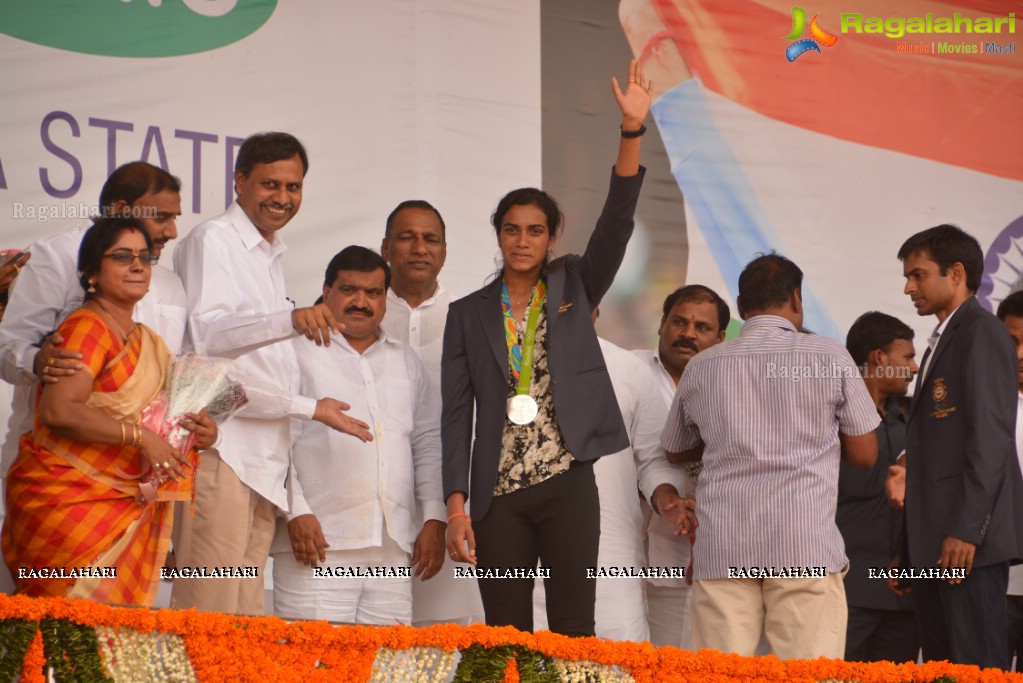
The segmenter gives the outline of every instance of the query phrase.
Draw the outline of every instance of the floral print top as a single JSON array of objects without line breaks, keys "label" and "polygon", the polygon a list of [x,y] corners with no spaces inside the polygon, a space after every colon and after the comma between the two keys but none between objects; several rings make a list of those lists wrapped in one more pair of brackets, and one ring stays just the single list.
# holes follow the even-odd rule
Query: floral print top
[{"label": "floral print top", "polygon": [[[506,417],[502,440],[502,449],[494,495],[502,495],[530,487],[568,470],[573,459],[563,440],[555,414],[546,347],[547,316],[545,304],[540,311],[534,348],[533,371],[530,381],[530,395],[537,401],[539,410],[534,422],[524,425],[514,424]],[[508,398],[515,396],[518,381],[509,367],[508,384]],[[524,343],[526,325],[524,320],[515,320],[519,345]]]}]

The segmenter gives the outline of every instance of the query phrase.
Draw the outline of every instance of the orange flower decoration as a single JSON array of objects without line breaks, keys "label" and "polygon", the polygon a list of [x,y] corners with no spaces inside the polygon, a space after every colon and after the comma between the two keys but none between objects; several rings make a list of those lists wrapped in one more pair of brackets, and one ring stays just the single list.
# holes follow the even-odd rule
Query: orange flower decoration
[{"label": "orange flower decoration", "polygon": [[[400,650],[416,647],[455,651],[477,645],[487,648],[516,645],[562,660],[590,662],[618,668],[638,683],[705,682],[711,683],[804,681],[808,683],[831,679],[867,683],[928,683],[951,676],[959,683],[1023,683],[1023,675],[944,662],[912,663],[863,663],[821,659],[782,661],[775,657],[745,657],[708,650],[692,652],[671,648],[655,648],[648,643],[615,642],[592,638],[572,638],[547,632],[531,634],[508,627],[437,625],[423,628],[347,626],[335,627],[323,622],[287,622],[275,617],[258,618],[174,610],[119,609],[87,601],[0,595],[0,617],[39,622],[44,617],[69,620],[80,625],[130,628],[142,633],[173,633],[180,634],[199,683],[284,681],[288,682],[369,681],[380,648]],[[41,634],[37,631],[22,665],[22,681],[42,683],[44,662]],[[515,659],[508,659],[504,668],[504,681],[521,680]]]}]

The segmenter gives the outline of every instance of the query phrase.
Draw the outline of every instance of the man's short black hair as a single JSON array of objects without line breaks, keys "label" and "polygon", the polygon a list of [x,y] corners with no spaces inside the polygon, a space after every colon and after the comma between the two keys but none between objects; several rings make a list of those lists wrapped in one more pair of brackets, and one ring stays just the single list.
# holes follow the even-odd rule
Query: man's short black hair
[{"label": "man's short black hair", "polygon": [[290,134],[281,132],[267,132],[253,135],[244,140],[238,152],[234,171],[248,177],[256,164],[267,164],[290,159],[298,154],[303,166],[303,177],[307,173],[309,165],[307,154],[305,148],[299,140]]},{"label": "man's short black hair", "polygon": [[793,292],[801,289],[803,274],[800,268],[791,260],[774,252],[768,254],[761,254],[748,263],[740,275],[738,285],[740,306],[745,314],[784,305],[788,302]]},{"label": "man's short black hair", "polygon": [[717,308],[718,315],[719,333],[726,330],[730,320],[730,310],[727,304],[718,294],[708,287],[698,284],[690,284],[677,289],[666,297],[663,306],[662,322],[666,319],[673,307],[680,302],[703,303],[713,303]]},{"label": "man's short black hair", "polygon": [[861,366],[866,365],[868,355],[874,350],[879,349],[886,351],[895,340],[900,339],[912,342],[914,338],[914,331],[907,325],[896,317],[878,311],[870,311],[859,316],[850,328],[846,340],[846,347],[855,364]]},{"label": "man's short black hair", "polygon": [[1018,291],[1012,293],[999,303],[996,314],[998,318],[1004,322],[1005,318],[1009,316],[1019,317],[1023,318],[1023,291]]},{"label": "man's short black hair", "polygon": [[391,270],[385,259],[375,251],[362,246],[352,245],[344,249],[332,258],[326,269],[324,284],[328,287],[332,287],[340,271],[353,271],[370,273],[382,268],[385,276],[385,289],[390,288]]},{"label": "man's short black hair", "polygon": [[390,238],[394,222],[399,214],[406,209],[419,209],[433,212],[437,218],[441,227],[441,235],[442,241],[446,241],[446,225],[439,211],[431,204],[425,200],[417,199],[403,201],[388,215],[385,226],[385,238]]},{"label": "man's short black hair", "polygon": [[967,289],[973,294],[979,289],[983,272],[983,252],[978,241],[959,227],[947,223],[916,233],[904,242],[898,253],[898,258],[904,262],[909,257],[918,253],[924,254],[937,263],[942,276],[946,275],[949,268],[957,262],[962,263],[965,271]]},{"label": "man's short black hair", "polygon": [[119,201],[123,201],[132,207],[138,199],[146,194],[155,194],[165,190],[181,192],[180,180],[163,169],[143,161],[133,161],[125,164],[114,170],[104,184],[99,198],[100,216],[109,217],[113,216],[113,208]]}]

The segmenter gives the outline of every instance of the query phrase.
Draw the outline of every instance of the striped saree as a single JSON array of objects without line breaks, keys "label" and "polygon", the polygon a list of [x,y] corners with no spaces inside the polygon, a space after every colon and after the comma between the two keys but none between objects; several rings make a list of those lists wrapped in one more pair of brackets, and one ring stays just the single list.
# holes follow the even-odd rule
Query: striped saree
[{"label": "striped saree", "polygon": [[[158,585],[158,570],[167,555],[173,518],[173,500],[190,500],[192,479],[160,484],[154,501],[146,503],[139,486],[149,467],[139,450],[130,446],[76,442],[52,432],[41,424],[37,407],[34,431],[22,437],[18,456],[7,476],[7,513],[2,532],[3,554],[19,593],[35,596],[68,596],[115,604],[152,605]],[[140,412],[163,387],[171,355],[161,338],[140,324],[123,345],[98,314],[79,308],[57,329],[66,341],[62,346],[82,353],[82,363],[94,379],[93,392],[86,404],[124,422],[139,422]],[[53,574],[76,571],[87,576],[72,578],[53,578]]]}]

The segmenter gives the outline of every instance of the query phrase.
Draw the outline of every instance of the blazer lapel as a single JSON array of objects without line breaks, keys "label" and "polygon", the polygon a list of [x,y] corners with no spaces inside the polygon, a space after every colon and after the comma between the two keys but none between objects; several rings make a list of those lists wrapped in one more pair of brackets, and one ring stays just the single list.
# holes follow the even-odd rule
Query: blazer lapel
[{"label": "blazer lapel", "polygon": [[546,272],[547,292],[547,299],[546,310],[548,330],[553,328],[557,320],[564,293],[565,281],[565,270],[563,261],[555,261],[552,265]]},{"label": "blazer lapel", "polygon": [[910,412],[914,412],[919,402],[924,388],[936,369],[941,356],[951,343],[955,333],[967,312],[980,305],[974,296],[963,302],[948,322],[928,360],[927,375],[919,382],[911,403]]},{"label": "blazer lapel", "polygon": [[504,330],[504,322],[500,299],[501,281],[499,277],[489,286],[480,291],[479,296],[475,301],[477,311],[484,334],[487,339],[503,377],[508,377],[508,348]]}]

